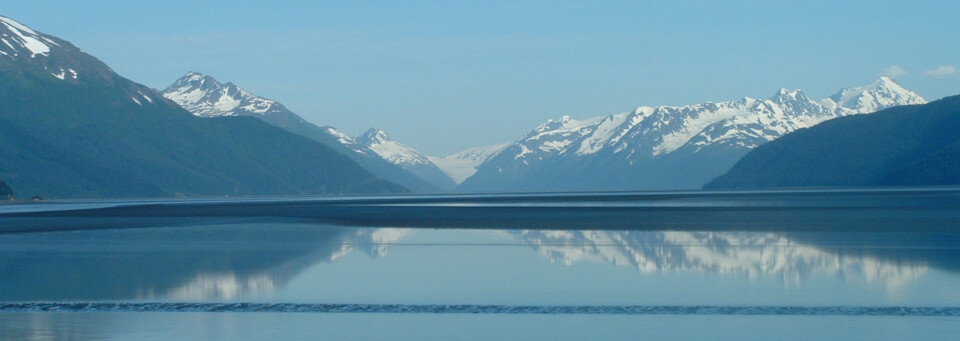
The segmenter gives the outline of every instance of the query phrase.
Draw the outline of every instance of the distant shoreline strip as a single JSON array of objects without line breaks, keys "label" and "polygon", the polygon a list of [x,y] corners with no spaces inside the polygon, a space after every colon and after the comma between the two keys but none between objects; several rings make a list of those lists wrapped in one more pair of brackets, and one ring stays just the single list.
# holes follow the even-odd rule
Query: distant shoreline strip
[{"label": "distant shoreline strip", "polygon": [[691,315],[800,316],[910,316],[914,317],[935,316],[960,317],[960,307],[855,307],[835,306],[813,307],[789,306],[523,306],[501,305],[407,305],[385,304],[305,304],[283,303],[121,303],[89,302],[85,303],[0,303],[0,312],[171,312],[242,313],[246,312],[263,313],[338,313],[431,314],[494,314],[591,315]]}]

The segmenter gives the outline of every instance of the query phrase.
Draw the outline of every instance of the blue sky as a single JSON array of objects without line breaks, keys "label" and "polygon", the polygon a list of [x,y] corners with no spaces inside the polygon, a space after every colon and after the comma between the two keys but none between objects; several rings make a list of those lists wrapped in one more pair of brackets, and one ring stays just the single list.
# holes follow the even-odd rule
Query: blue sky
[{"label": "blue sky", "polygon": [[152,87],[163,88],[188,71],[198,71],[238,85],[258,95],[276,100],[315,124],[335,126],[354,136],[371,126],[383,129],[393,138],[427,154],[441,155],[467,148],[514,140],[547,119],[566,115],[581,118],[618,113],[642,105],[677,105],[751,97],[767,98],[780,88],[801,89],[813,98],[826,97],[843,87],[868,84],[885,72],[929,100],[960,94],[960,78],[955,68],[960,66],[960,1],[869,1],[847,2],[825,1],[608,1],[603,3],[563,1],[410,1],[388,2],[346,1],[147,1],[0,1],[1,13],[42,32],[66,39],[107,63],[123,76]]}]

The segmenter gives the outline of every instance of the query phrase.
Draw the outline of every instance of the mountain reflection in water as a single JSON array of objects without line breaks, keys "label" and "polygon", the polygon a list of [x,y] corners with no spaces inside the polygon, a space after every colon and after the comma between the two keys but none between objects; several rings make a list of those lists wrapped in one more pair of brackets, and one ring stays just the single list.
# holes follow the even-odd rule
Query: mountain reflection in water
[{"label": "mountain reflection in water", "polygon": [[234,299],[270,293],[307,268],[319,263],[335,261],[354,250],[361,251],[374,258],[380,258],[387,254],[388,246],[402,239],[410,230],[404,229],[358,229],[338,228],[339,232],[329,236],[329,238],[314,240],[322,248],[299,255],[291,254],[292,258],[273,268],[238,276],[236,271],[229,271],[218,273],[199,273],[188,283],[168,290],[166,295],[158,295],[175,300],[191,300]]},{"label": "mountain reflection in water", "polygon": [[829,273],[847,277],[861,277],[872,283],[880,283],[893,286],[899,286],[928,271],[928,264],[924,261],[883,258],[863,253],[852,254],[838,250],[826,251],[813,245],[800,243],[780,234],[768,233],[645,231],[558,231],[524,230],[511,232],[532,246],[537,253],[553,261],[569,265],[583,261],[597,261],[636,268],[645,273],[669,271],[691,271],[707,273],[746,275],[750,277],[765,276],[781,277],[786,283],[796,283],[816,272]]},{"label": "mountain reflection in water", "polygon": [[232,226],[201,226],[186,228],[161,228],[27,234],[0,236],[0,301],[51,300],[130,299],[214,300],[243,298],[269,293],[314,264],[333,261],[357,248],[375,258],[387,254],[386,246],[402,237],[406,232],[392,229],[362,229],[300,225],[249,224]]},{"label": "mountain reflection in water", "polygon": [[[650,231],[532,230],[457,230],[437,243],[404,242],[410,236],[436,234],[438,230],[391,228],[356,228],[287,224],[249,224],[241,225],[45,233],[0,236],[0,301],[109,300],[231,300],[264,298],[316,264],[335,261],[356,250],[375,258],[384,257],[394,247],[454,246],[453,248],[519,246],[533,248],[537,254],[555,262],[566,264],[601,262],[636,268],[643,274],[686,272],[781,279],[787,285],[798,283],[814,274],[823,273],[880,284],[893,288],[906,284],[928,272],[931,267],[955,272],[958,255],[956,235],[877,233],[794,233]],[[488,240],[490,236],[500,236],[506,241],[494,243],[471,241]],[[363,267],[351,271],[364,272]]]}]

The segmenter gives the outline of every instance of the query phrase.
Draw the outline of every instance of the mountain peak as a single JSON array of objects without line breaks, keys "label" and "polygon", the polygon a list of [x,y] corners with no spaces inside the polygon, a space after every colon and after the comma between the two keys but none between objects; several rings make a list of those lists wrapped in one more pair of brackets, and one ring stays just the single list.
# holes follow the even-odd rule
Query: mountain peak
[{"label": "mountain peak", "polygon": [[909,91],[900,86],[896,81],[890,78],[882,76],[880,78],[872,83],[868,86],[866,88],[873,91],[880,91],[886,89],[898,92],[909,92]]},{"label": "mountain peak", "polygon": [[368,146],[381,144],[393,141],[389,137],[383,130],[372,127],[359,136],[355,138],[356,142],[362,145]]},{"label": "mountain peak", "polygon": [[278,104],[271,100],[265,99],[251,94],[230,82],[224,84],[212,77],[195,71],[190,71],[161,92],[164,96],[180,105],[195,115],[203,117],[249,115],[265,115]]},{"label": "mountain peak", "polygon": [[815,101],[801,90],[784,88],[771,92],[771,97],[761,100],[746,97],[736,100],[677,106],[639,107],[635,110],[582,121],[565,118],[549,120],[474,168],[476,173],[465,179],[457,190],[464,191],[524,191],[658,189],[681,189],[697,187],[728,170],[749,150],[796,130],[810,127],[827,120],[847,115],[866,114],[885,107],[921,101],[920,97],[899,87],[892,79],[883,78],[869,86],[854,89],[855,94],[866,93],[865,99],[855,106],[843,107],[831,99]]},{"label": "mountain peak", "polygon": [[792,90],[792,91],[785,88],[781,88],[775,95],[770,98],[772,100],[776,102],[791,101],[804,100],[808,99],[806,95],[799,89]]},{"label": "mountain peak", "polygon": [[188,71],[182,78],[201,78],[206,77],[205,75],[199,72],[193,71]]},{"label": "mountain peak", "polygon": [[34,58],[38,55],[48,56],[52,47],[59,46],[59,44],[26,26],[16,21],[4,16],[0,16],[0,39],[4,44],[0,45],[0,54],[10,57],[27,56],[25,57]]},{"label": "mountain peak", "polygon": [[869,85],[846,88],[842,89],[829,98],[841,106],[863,113],[876,111],[899,105],[904,105],[923,104],[927,102],[924,98],[909,90],[902,87],[893,79],[886,77],[881,77]]},{"label": "mountain peak", "polygon": [[409,170],[420,165],[433,165],[429,159],[417,151],[398,142],[391,140],[389,136],[382,130],[375,128],[370,128],[366,132],[355,138],[356,143],[371,150],[382,157],[383,159]]},{"label": "mountain peak", "polygon": [[218,89],[224,86],[214,78],[195,71],[190,71],[178,79],[171,85],[162,91],[165,92],[175,91],[181,88],[188,87],[192,89]]},{"label": "mountain peak", "polygon": [[[76,84],[82,79],[89,81],[96,81],[112,86],[116,80],[116,74],[106,65],[94,57],[83,52],[67,41],[34,30],[19,22],[4,16],[0,16],[0,69],[17,73],[32,73],[36,75],[46,75],[64,81]],[[136,98],[141,96],[132,90],[131,96]]]},{"label": "mountain peak", "polygon": [[189,71],[189,72],[179,79],[177,80],[180,81],[180,80],[187,81],[197,81],[207,79],[215,80],[214,78],[195,71]]}]

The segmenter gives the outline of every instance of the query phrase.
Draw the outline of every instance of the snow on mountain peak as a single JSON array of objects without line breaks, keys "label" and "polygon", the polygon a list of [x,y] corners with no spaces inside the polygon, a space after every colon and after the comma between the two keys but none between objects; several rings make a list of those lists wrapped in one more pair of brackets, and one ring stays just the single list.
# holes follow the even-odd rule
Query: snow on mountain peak
[{"label": "snow on mountain peak", "polygon": [[375,128],[371,128],[356,138],[355,140],[359,143],[366,145],[381,144],[386,143],[393,142],[389,137],[383,130]]},{"label": "snow on mountain peak", "polygon": [[769,99],[778,103],[782,103],[794,101],[808,101],[809,99],[800,89],[796,89],[791,91],[785,88],[781,88],[777,93]]},{"label": "snow on mountain peak", "polygon": [[52,46],[60,46],[51,39],[45,37],[26,26],[7,17],[0,16],[0,22],[3,26],[0,30],[0,40],[3,44],[0,48],[0,54],[15,57],[23,54],[33,58],[37,55],[48,55]]},{"label": "snow on mountain peak", "polygon": [[829,98],[841,106],[854,110],[860,113],[867,113],[877,111],[895,106],[904,105],[922,104],[927,103],[925,99],[917,94],[902,87],[892,79],[887,77],[881,77],[869,85],[842,89]]},{"label": "snow on mountain peak", "polygon": [[417,165],[431,165],[432,163],[428,158],[417,151],[398,142],[391,140],[384,131],[375,128],[371,128],[353,140],[358,144],[371,150],[389,162],[405,167],[409,167]]},{"label": "snow on mountain peak", "polygon": [[750,148],[797,129],[811,126],[828,119],[844,115],[868,113],[896,105],[925,103],[922,98],[898,85],[891,79],[884,77],[869,85],[846,89],[834,97],[819,101],[812,100],[799,89],[791,90],[783,88],[765,101],[747,97],[738,100],[714,103],[710,102],[684,106],[639,107],[629,112],[579,121],[567,116],[548,120],[515,143],[513,159],[527,163],[564,154],[583,156],[608,151],[626,158],[643,156],[652,157],[670,153],[690,143],[695,143],[697,150],[709,144],[724,143]]},{"label": "snow on mountain peak", "polygon": [[274,101],[253,95],[232,83],[223,84],[212,77],[191,71],[176,81],[162,92],[164,96],[180,105],[195,115],[203,117],[231,116],[248,115],[261,116],[279,110],[279,104]]},{"label": "snow on mountain peak", "polygon": [[83,57],[77,58],[77,54],[81,52],[71,45],[56,38],[38,32],[10,18],[0,16],[0,57],[12,62],[19,67],[39,69],[53,77],[61,80],[73,82],[77,80],[79,75],[78,70],[90,70],[91,66],[100,66],[109,71],[109,68],[96,61],[97,65],[93,65]]}]

